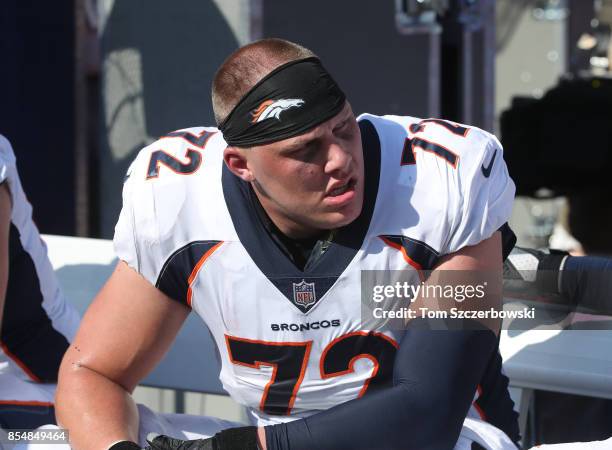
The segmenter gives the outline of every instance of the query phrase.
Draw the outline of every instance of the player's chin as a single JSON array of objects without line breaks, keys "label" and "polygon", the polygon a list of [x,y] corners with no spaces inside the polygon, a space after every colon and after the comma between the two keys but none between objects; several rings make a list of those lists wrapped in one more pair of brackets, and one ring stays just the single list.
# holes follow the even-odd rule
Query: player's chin
[{"label": "player's chin", "polygon": [[358,218],[361,212],[363,200],[359,198],[354,201],[342,206],[342,207],[327,211],[324,215],[325,229],[333,229],[342,227],[348,225]]}]

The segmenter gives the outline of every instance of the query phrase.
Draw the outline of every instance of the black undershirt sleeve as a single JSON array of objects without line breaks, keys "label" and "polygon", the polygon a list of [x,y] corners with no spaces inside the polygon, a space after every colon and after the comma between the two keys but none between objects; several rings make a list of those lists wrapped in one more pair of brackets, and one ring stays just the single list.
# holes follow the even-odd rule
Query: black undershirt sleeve
[{"label": "black undershirt sleeve", "polygon": [[347,402],[307,418],[283,424],[265,427],[268,450],[357,450],[361,449],[410,450],[448,450],[454,447],[482,376],[490,360],[496,353],[498,340],[492,331],[482,329],[473,321],[461,330],[445,331],[430,329],[431,320],[415,319],[409,323],[396,355],[392,387],[368,394],[362,398]]},{"label": "black undershirt sleeve", "polygon": [[579,311],[595,314],[601,314],[612,315],[612,259],[608,258],[588,256],[582,257],[575,257],[569,256],[559,275],[561,292]]}]

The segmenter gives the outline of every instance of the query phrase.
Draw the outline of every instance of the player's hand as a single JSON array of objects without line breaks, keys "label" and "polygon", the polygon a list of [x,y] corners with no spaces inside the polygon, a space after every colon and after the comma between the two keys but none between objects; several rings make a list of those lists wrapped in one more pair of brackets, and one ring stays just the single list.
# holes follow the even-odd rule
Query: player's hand
[{"label": "player's hand", "polygon": [[220,450],[215,441],[215,437],[206,439],[188,440],[182,440],[169,437],[170,436],[160,435],[153,439],[152,441],[148,441],[149,445],[143,450]]}]

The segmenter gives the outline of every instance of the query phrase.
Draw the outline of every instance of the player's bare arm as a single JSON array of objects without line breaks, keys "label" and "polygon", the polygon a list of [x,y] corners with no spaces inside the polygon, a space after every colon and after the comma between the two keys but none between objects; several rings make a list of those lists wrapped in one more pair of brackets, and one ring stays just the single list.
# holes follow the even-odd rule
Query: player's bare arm
[{"label": "player's bare arm", "polygon": [[64,357],[60,370],[56,404],[57,418],[62,427],[70,429],[71,446],[76,449],[106,449],[115,442],[123,440],[138,441],[138,416],[136,406],[130,395],[137,384],[160,360],[171,344],[189,312],[188,308],[169,299],[124,262],[119,262],[116,269],[87,312],[74,342]]},{"label": "player's bare arm", "polygon": [[8,279],[8,260],[9,234],[11,211],[11,202],[10,193],[5,182],[0,185],[0,330],[2,325],[3,312]]},{"label": "player's bare arm", "polygon": [[[458,251],[443,257],[429,277],[426,284],[446,286],[478,282],[486,285],[485,296],[476,303],[472,302],[459,302],[455,301],[442,303],[438,300],[434,306],[430,299],[419,298],[413,305],[417,312],[421,306],[431,308],[435,306],[442,310],[456,308],[461,311],[487,311],[491,309],[500,310],[502,306],[502,249],[501,234],[498,230],[489,238],[476,245],[464,247]],[[499,336],[501,324],[500,319],[490,319],[480,318],[475,320]]]}]

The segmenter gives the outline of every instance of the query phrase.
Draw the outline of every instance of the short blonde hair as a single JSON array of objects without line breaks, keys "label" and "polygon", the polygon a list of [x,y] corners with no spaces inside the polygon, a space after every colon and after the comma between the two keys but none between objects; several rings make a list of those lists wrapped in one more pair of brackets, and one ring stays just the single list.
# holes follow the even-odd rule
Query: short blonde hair
[{"label": "short blonde hair", "polygon": [[306,48],[286,40],[274,38],[268,38],[251,43],[240,48],[231,54],[218,69],[214,77],[212,85],[212,102],[215,119],[218,125],[225,119],[245,94],[260,80],[277,67],[291,61],[316,56],[313,52]]}]

